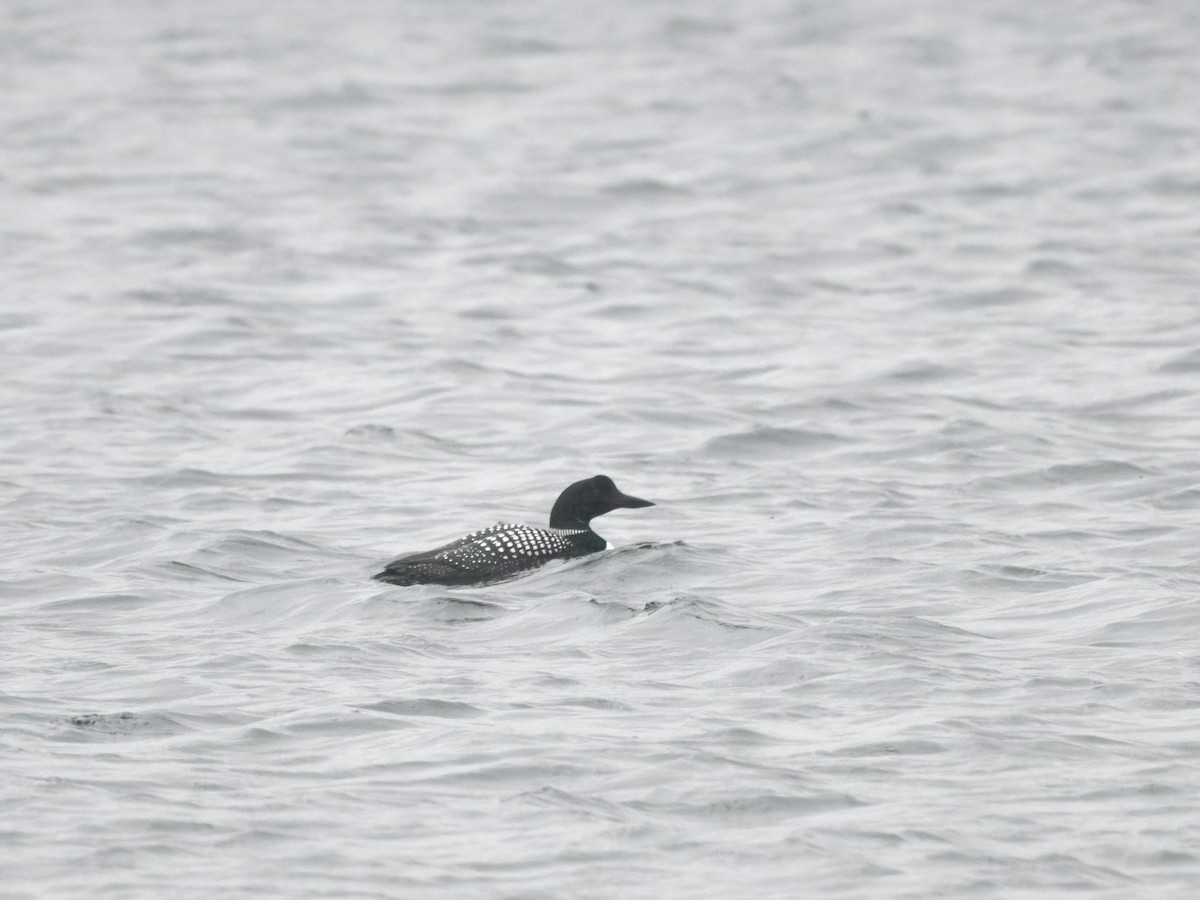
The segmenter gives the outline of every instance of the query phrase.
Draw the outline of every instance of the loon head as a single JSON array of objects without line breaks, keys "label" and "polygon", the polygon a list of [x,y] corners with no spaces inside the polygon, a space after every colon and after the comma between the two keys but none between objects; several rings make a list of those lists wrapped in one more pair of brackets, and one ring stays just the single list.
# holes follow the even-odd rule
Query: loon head
[{"label": "loon head", "polygon": [[599,475],[570,484],[559,496],[552,509],[550,517],[550,527],[565,529],[587,529],[591,519],[619,508],[636,508],[654,506],[652,502],[623,494],[608,476]]}]

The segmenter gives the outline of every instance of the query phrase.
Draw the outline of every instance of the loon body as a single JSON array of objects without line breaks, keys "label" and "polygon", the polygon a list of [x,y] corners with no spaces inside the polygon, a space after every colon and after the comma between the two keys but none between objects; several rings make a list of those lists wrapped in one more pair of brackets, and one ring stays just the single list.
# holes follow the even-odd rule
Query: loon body
[{"label": "loon body", "polygon": [[638,508],[655,505],[649,501],[623,494],[608,476],[599,475],[572,484],[561,493],[551,510],[549,528],[510,524],[500,524],[475,532],[435,549],[393,559],[374,579],[398,585],[432,584],[453,585],[471,585],[496,581],[556,559],[570,559],[587,555],[606,549],[608,543],[590,527],[590,519],[619,508]]}]

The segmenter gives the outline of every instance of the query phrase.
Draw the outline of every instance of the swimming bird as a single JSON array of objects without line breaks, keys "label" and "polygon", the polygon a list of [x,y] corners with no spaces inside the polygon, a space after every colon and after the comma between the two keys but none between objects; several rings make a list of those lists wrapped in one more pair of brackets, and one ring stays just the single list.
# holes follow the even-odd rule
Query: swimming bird
[{"label": "swimming bird", "polygon": [[539,566],[551,560],[576,558],[607,549],[608,543],[589,526],[593,518],[620,508],[637,508],[654,506],[650,501],[623,494],[608,476],[599,475],[573,483],[561,492],[550,513],[549,528],[503,523],[467,535],[457,540],[431,550],[399,557],[388,563],[373,579],[397,585],[433,584],[450,585],[485,584]]}]

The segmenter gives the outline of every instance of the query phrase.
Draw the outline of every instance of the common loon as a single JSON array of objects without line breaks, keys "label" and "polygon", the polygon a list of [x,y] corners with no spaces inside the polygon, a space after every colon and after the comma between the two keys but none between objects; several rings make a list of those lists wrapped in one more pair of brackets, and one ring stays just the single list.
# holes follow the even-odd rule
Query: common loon
[{"label": "common loon", "polygon": [[572,484],[560,494],[551,511],[548,529],[512,524],[500,524],[475,532],[435,549],[393,559],[374,579],[398,585],[432,584],[469,585],[496,581],[555,559],[571,559],[607,549],[607,542],[590,528],[591,519],[616,509],[654,506],[650,501],[623,494],[608,476],[598,475]]}]

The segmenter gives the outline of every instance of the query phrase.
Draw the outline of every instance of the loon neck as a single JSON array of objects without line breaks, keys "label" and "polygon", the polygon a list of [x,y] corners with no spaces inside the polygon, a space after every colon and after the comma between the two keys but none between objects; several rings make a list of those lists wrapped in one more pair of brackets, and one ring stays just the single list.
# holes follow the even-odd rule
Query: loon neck
[{"label": "loon neck", "polygon": [[589,526],[577,527],[568,527],[552,525],[548,528],[552,532],[566,536],[595,533]]},{"label": "loon neck", "polygon": [[608,549],[608,542],[589,527],[579,528],[570,528],[550,527],[550,531],[561,536],[574,546],[582,548],[589,552],[593,552]]},{"label": "loon neck", "polygon": [[550,518],[549,528],[553,530],[572,532],[591,531],[590,518],[585,518],[579,515],[565,514],[555,509]]},{"label": "loon neck", "polygon": [[551,511],[549,523],[549,528],[567,531],[587,531],[591,528],[590,521],[598,513],[588,505],[581,504],[566,491],[556,502]]}]

